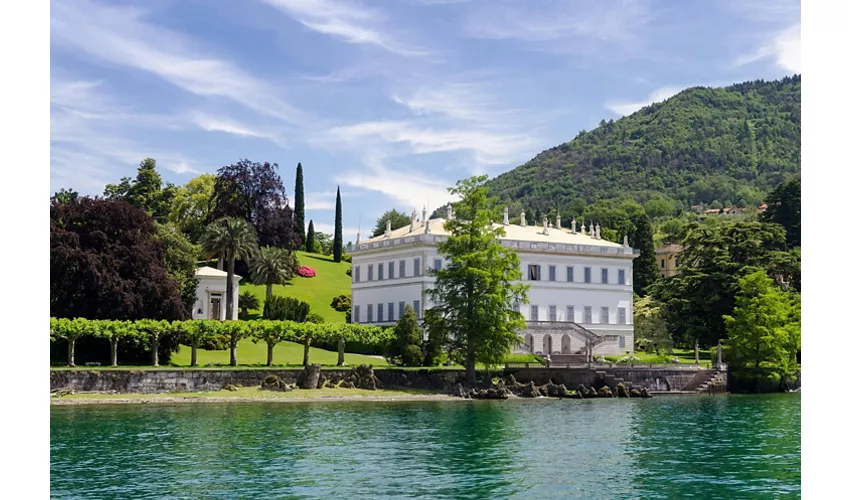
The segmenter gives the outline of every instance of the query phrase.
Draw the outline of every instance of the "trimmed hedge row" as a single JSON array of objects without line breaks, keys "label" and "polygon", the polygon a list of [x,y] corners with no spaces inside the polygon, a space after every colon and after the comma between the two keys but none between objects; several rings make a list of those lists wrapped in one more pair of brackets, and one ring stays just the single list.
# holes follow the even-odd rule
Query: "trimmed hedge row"
[{"label": "trimmed hedge row", "polygon": [[336,342],[340,352],[340,362],[343,362],[343,351],[346,341],[381,349],[394,337],[392,329],[369,325],[338,323],[300,323],[289,321],[255,320],[251,321],[236,320],[232,321],[202,320],[172,321],[144,320],[132,321],[50,318],[50,341],[64,340],[68,342],[68,366],[75,366],[74,359],[75,342],[82,338],[96,338],[108,340],[111,348],[111,365],[117,366],[118,344],[144,342],[150,346],[152,366],[159,366],[159,342],[166,336],[176,337],[180,344],[192,347],[192,367],[197,365],[197,348],[231,349],[231,364],[236,365],[235,351],[236,343],[241,339],[250,338],[257,342],[265,342],[269,347],[268,365],[272,363],[273,346],[284,341],[305,343],[305,360],[311,344]]}]

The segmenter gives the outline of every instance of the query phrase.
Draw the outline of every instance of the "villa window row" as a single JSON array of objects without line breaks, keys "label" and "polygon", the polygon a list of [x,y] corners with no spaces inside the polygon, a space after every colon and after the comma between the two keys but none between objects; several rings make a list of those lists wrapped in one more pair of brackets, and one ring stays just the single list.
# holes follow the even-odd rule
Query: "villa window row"
[{"label": "villa window row", "polygon": [[[548,265],[547,281],[554,282],[564,282],[571,283],[576,282],[576,274],[577,268],[570,265],[566,266],[562,275],[559,271],[559,266],[553,265]],[[579,269],[583,271],[581,283],[592,283],[611,284],[610,269],[605,267],[601,268],[598,277],[598,281],[593,280],[594,273],[592,266],[585,266]],[[527,264],[527,272],[524,277],[526,281],[543,281],[543,266],[539,264]],[[626,269],[616,269],[616,284],[622,285],[626,285]]]},{"label": "villa window row", "polygon": [[[610,307],[600,307],[597,321],[593,322],[593,310],[592,306],[584,306],[580,315],[576,315],[576,307],[572,305],[567,305],[563,319],[559,319],[558,312],[558,307],[555,305],[549,305],[547,310],[541,311],[540,305],[530,305],[529,310],[529,315],[526,319],[530,321],[544,321],[553,322],[564,321],[573,323],[588,324],[627,324],[627,312],[625,307],[617,307],[616,323],[612,323],[610,315]],[[519,304],[514,304],[514,311],[520,312]],[[543,317],[541,312],[548,312],[547,316]]]},{"label": "villa window row", "polygon": [[[367,304],[365,317],[361,319],[361,307],[358,305],[353,306],[352,323],[374,323],[393,322],[397,321],[404,312],[406,303],[403,300],[398,302],[394,302],[371,304]],[[412,301],[412,307],[418,319],[422,319],[420,304],[419,300]],[[398,317],[396,316],[397,311]]]},{"label": "villa window row", "polygon": [[[361,273],[362,264],[354,266],[353,276],[353,280],[356,284],[362,281],[379,281],[410,277],[418,277],[423,275],[425,271],[422,265],[423,258],[417,257],[412,259],[403,259],[395,261],[365,265],[365,277]],[[442,269],[442,258],[434,258],[432,262],[432,269],[438,271]],[[409,275],[407,265],[409,260],[412,260],[412,268]]]}]

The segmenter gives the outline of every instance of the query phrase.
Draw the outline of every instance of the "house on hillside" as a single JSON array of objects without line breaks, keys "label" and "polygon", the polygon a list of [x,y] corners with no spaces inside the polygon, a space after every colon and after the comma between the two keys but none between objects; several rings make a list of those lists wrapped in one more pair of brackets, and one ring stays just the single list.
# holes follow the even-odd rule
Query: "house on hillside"
[{"label": "house on hillside", "polygon": [[[567,354],[587,356],[594,354],[619,354],[634,350],[632,263],[640,251],[629,247],[627,239],[622,245],[601,239],[599,225],[577,228],[575,219],[569,227],[562,227],[559,216],[551,226],[545,218],[542,226],[527,225],[524,212],[520,216],[520,224],[509,224],[508,209],[504,209],[502,225],[506,235],[500,238],[503,246],[515,249],[520,257],[523,282],[529,284],[528,303],[513,306],[526,317],[527,329],[518,333],[524,344],[516,351],[545,354]],[[432,304],[425,292],[436,281],[427,271],[441,269],[446,263],[445,257],[438,252],[438,245],[449,237],[444,225],[453,215],[450,207],[445,218],[427,219],[425,209],[418,221],[415,212],[410,225],[395,229],[388,225],[384,234],[362,242],[358,239],[350,252],[352,259],[352,322],[385,325],[396,322],[407,304],[411,306],[420,319]]]},{"label": "house on hillside", "polygon": [[677,260],[679,255],[683,249],[682,245],[676,244],[667,244],[656,249],[656,259],[660,275],[660,276],[665,278],[678,274],[678,264]]},{"label": "house on hillside", "polygon": [[[225,320],[226,314],[226,294],[227,272],[206,266],[196,269],[195,275],[198,279],[198,285],[196,291],[196,301],[193,307],[192,319],[212,319]],[[240,276],[234,274],[233,283],[234,302],[233,307],[233,319],[238,319],[238,301]]]}]

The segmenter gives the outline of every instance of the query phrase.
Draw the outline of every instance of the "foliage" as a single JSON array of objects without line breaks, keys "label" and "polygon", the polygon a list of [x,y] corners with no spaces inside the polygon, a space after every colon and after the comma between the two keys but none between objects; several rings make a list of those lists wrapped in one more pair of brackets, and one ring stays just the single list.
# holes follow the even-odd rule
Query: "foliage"
[{"label": "foliage", "polygon": [[653,351],[659,355],[661,349],[670,350],[673,346],[673,340],[668,330],[664,317],[664,305],[648,295],[642,298],[634,299],[633,316],[635,343],[641,345],[646,352]]},{"label": "foliage", "polygon": [[296,269],[296,275],[307,278],[315,277],[317,273],[316,272],[315,268],[308,266],[298,266]]},{"label": "foliage", "polygon": [[258,297],[249,291],[245,290],[239,294],[239,306],[241,313],[242,319],[247,319],[250,310],[260,310],[260,302]]},{"label": "foliage", "polygon": [[199,241],[203,233],[211,211],[216,178],[215,174],[205,173],[188,181],[185,185],[177,187],[172,198],[168,215],[168,221],[177,226],[194,244]]},{"label": "foliage", "polygon": [[151,158],[146,158],[140,163],[136,178],[132,180],[126,177],[122,178],[119,184],[107,184],[104,191],[104,199],[115,201],[124,201],[134,206],[144,210],[158,221],[166,222],[169,212],[172,199],[176,191],[176,187],[169,183],[164,189],[162,179],[156,168],[156,161]]},{"label": "foliage", "polygon": [[306,316],[305,321],[305,322],[318,324],[319,323],[325,323],[325,319],[320,315],[315,313],[311,313]]},{"label": "foliage", "polygon": [[775,223],[781,225],[786,231],[786,243],[789,248],[801,246],[801,182],[798,178],[779,185],[768,195],[766,201],[767,207],[761,215],[761,221]]},{"label": "foliage", "polygon": [[51,201],[55,201],[60,204],[72,203],[76,202],[79,198],[79,194],[76,190],[62,188],[51,197]]},{"label": "foliage", "polygon": [[786,179],[800,174],[801,78],[796,75],[781,80],[747,82],[723,88],[690,88],[663,102],[653,104],[616,121],[610,120],[590,132],[580,134],[569,142],[542,152],[528,162],[490,181],[486,186],[509,206],[511,213],[579,208],[581,201],[593,202],[625,195],[642,202],[661,195],[674,201],[677,209],[715,202],[722,206],[755,206],[761,202],[765,193]]},{"label": "foliage", "polygon": [[665,319],[675,341],[681,344],[698,342],[702,345],[716,345],[719,340],[726,337],[726,324],[722,317],[732,313],[741,277],[762,268],[777,281],[785,282],[789,280],[795,285],[794,281],[799,274],[799,262],[794,255],[785,251],[785,233],[783,228],[775,224],[714,220],[710,220],[703,224],[691,224],[683,241],[684,249],[678,258],[680,274],[659,281],[653,286],[650,293],[657,300],[666,304]]},{"label": "foliage", "polygon": [[319,231],[315,231],[315,238],[316,242],[314,246],[318,253],[328,256],[332,255],[333,249],[333,239],[331,235]]},{"label": "foliage", "polygon": [[[294,227],[295,232],[298,236],[301,243],[306,242],[305,225],[305,205],[304,190],[303,169],[301,163],[299,162],[296,169],[295,194]],[[310,251],[308,247],[306,250]]]},{"label": "foliage", "polygon": [[428,338],[423,343],[423,349],[424,357],[423,362],[425,366],[438,366],[444,364],[447,360],[447,355],[444,349],[448,342],[448,336],[445,323],[439,313],[431,309],[426,309],[424,313],[424,323],[427,328],[427,334]]},{"label": "foliage", "polygon": [[731,315],[724,315],[729,335],[727,356],[732,372],[737,378],[750,382],[757,387],[765,383],[783,385],[794,380],[800,368],[796,358],[801,345],[801,308],[799,295],[780,289],[764,270],[758,270],[741,278],[739,282],[740,291],[735,301],[735,307]]},{"label": "foliage", "polygon": [[266,301],[272,296],[273,286],[274,284],[286,285],[292,278],[295,270],[298,266],[297,258],[294,252],[288,251],[280,248],[265,246],[259,251],[250,262],[249,267],[252,281],[256,284],[261,284],[266,286]]},{"label": "foliage", "polygon": [[309,227],[307,232],[305,248],[306,252],[322,254],[322,250],[321,246],[316,240],[315,231],[312,218],[309,223]]},{"label": "foliage", "polygon": [[411,306],[407,304],[403,313],[396,324],[394,329],[395,339],[390,345],[388,351],[389,358],[398,360],[405,366],[421,366],[424,359],[422,351],[422,339],[421,330],[418,324],[418,317]]},{"label": "foliage", "polygon": [[351,309],[352,305],[352,299],[351,294],[345,294],[334,297],[331,302],[331,307],[337,311],[344,312]]},{"label": "foliage", "polygon": [[388,220],[391,224],[391,228],[396,229],[411,224],[411,220],[410,216],[400,212],[395,209],[393,209],[385,212],[382,216],[378,218],[374,227],[371,237],[374,237],[385,234],[386,226]]},{"label": "foliage", "polygon": [[201,247],[210,254],[223,256],[227,263],[226,296],[226,303],[225,320],[234,320],[233,284],[235,272],[235,259],[241,259],[250,260],[257,252],[257,237],[253,227],[243,219],[232,217],[224,217],[208,227],[201,240]]},{"label": "foliage", "polygon": [[430,318],[438,318],[441,328],[445,331],[450,350],[464,353],[468,379],[472,384],[475,380],[475,363],[479,361],[489,365],[497,365],[518,341],[517,332],[525,327],[523,316],[512,308],[516,302],[527,302],[527,285],[520,284],[521,274],[519,267],[520,260],[516,252],[501,245],[497,238],[504,235],[504,228],[491,223],[501,215],[499,208],[484,186],[486,175],[459,181],[449,192],[461,199],[453,205],[457,216],[444,224],[450,236],[438,248],[439,253],[444,255],[448,264],[438,271],[430,271],[435,278],[434,287],[427,292],[434,304],[431,308],[436,312]]},{"label": "foliage", "polygon": [[77,202],[61,204],[53,201],[50,208],[50,301],[51,317],[82,317],[94,319],[136,319],[149,318],[177,320],[187,317],[178,283],[169,275],[165,250],[157,235],[157,228],[152,218],[143,211],[124,202],[81,198]]},{"label": "foliage", "polygon": [[200,246],[195,245],[175,226],[171,224],[157,224],[157,236],[164,246],[165,265],[169,276],[177,283],[185,311],[185,317],[189,317],[196,300],[198,280],[195,275],[196,266],[201,254]]},{"label": "foliage", "polygon": [[347,254],[343,254],[342,257],[342,261],[345,262],[350,263],[352,262],[352,258],[351,255]]},{"label": "foliage", "polygon": [[302,241],[296,232],[291,210],[288,206],[283,184],[277,172],[278,164],[256,163],[243,159],[237,163],[219,168],[216,178],[212,203],[213,208],[207,218],[208,223],[224,217],[233,217],[246,220],[255,227],[260,246],[273,246],[291,250],[299,247]]},{"label": "foliage", "polygon": [[300,323],[306,321],[307,317],[310,313],[310,304],[291,297],[273,296],[264,303],[263,316],[264,319],[284,321],[292,321]]},{"label": "foliage", "polygon": [[342,251],[343,244],[342,240],[343,236],[342,213],[342,205],[339,185],[337,191],[335,205],[335,218],[333,242],[333,256],[334,262],[339,262],[342,260],[343,250]]}]

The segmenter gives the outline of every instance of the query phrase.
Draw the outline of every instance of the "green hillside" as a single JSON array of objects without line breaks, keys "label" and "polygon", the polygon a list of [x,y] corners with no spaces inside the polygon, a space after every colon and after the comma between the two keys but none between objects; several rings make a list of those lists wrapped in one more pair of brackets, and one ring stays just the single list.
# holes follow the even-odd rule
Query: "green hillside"
[{"label": "green hillside", "polygon": [[[311,312],[321,315],[327,322],[345,322],[345,313],[334,310],[330,305],[334,296],[351,293],[351,277],[346,274],[346,270],[350,268],[352,264],[344,262],[334,263],[332,257],[304,252],[297,252],[299,264],[315,268],[317,275],[311,278],[294,277],[288,286],[274,285],[273,294],[289,297],[295,297],[310,304]],[[247,291],[257,296],[260,302],[260,310],[250,311],[258,316],[262,314],[262,306],[265,299],[266,286],[250,284],[249,277],[244,277],[239,286],[240,293]]]},{"label": "green hillside", "polygon": [[619,120],[602,121],[594,131],[581,133],[571,141],[540,153],[528,162],[489,181],[490,191],[507,202],[513,215],[522,207],[535,220],[535,214],[555,209],[576,213],[587,203],[626,196],[641,202],[663,195],[680,210],[696,204],[731,206],[752,206],[761,203],[768,192],[784,180],[800,173],[801,78],[794,76],[771,82],[757,81],[738,84],[723,88],[690,88],[663,102],[654,104]]}]

